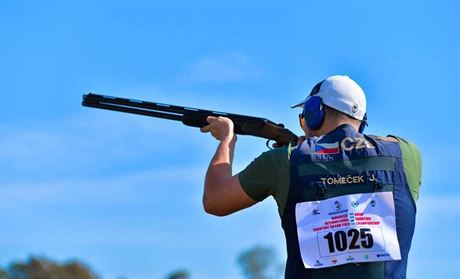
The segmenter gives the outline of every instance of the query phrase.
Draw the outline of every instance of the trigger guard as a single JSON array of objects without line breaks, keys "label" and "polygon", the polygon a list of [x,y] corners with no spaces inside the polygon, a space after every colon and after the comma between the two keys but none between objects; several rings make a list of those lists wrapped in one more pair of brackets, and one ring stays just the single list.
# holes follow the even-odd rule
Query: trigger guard
[{"label": "trigger guard", "polygon": [[268,139],[266,143],[267,148],[271,150],[274,149],[274,148],[270,146],[270,142],[274,140]]}]

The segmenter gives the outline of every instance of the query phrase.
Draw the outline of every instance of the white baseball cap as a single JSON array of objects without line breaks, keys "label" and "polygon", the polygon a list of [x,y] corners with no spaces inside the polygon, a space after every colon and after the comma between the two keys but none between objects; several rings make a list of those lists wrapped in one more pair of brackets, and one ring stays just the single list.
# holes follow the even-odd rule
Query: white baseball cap
[{"label": "white baseball cap", "polygon": [[[315,86],[309,96],[304,100],[290,107],[292,108],[299,107],[303,107],[304,103],[312,96],[320,96],[323,104],[336,110],[346,114],[358,120],[363,120],[366,112],[366,100],[364,92],[360,86],[348,76],[344,75],[335,75],[327,78]],[[319,91],[317,87],[317,86],[319,86]]]}]

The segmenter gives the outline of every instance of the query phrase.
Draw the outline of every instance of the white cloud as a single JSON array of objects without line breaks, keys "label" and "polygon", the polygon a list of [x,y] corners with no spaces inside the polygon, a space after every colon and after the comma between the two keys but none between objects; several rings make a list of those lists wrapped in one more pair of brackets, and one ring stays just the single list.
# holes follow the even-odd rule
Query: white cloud
[{"label": "white cloud", "polygon": [[247,56],[237,53],[229,53],[220,55],[201,58],[187,67],[183,75],[186,80],[198,82],[225,82],[251,80],[258,77],[261,75],[261,71],[253,64]]}]

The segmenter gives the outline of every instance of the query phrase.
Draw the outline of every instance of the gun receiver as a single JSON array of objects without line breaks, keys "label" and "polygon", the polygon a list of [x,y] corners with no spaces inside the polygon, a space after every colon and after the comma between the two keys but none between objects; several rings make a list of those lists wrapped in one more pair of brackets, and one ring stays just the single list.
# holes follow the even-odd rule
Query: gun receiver
[{"label": "gun receiver", "polygon": [[98,108],[161,118],[179,121],[186,125],[200,128],[209,124],[206,120],[207,116],[221,116],[230,118],[234,124],[234,133],[242,135],[250,135],[276,141],[278,146],[288,145],[291,141],[295,145],[297,142],[298,137],[288,129],[285,129],[283,124],[277,124],[264,118],[213,111],[151,102],[95,94],[90,93],[83,95],[82,106]]}]

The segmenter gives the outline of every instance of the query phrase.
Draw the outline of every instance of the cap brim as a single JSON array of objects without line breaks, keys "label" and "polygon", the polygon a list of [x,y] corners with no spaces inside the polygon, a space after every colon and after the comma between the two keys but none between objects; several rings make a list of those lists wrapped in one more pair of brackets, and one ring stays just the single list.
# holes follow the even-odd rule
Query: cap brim
[{"label": "cap brim", "polygon": [[303,107],[305,102],[307,101],[305,100],[303,100],[298,103],[291,106],[291,108]]}]

